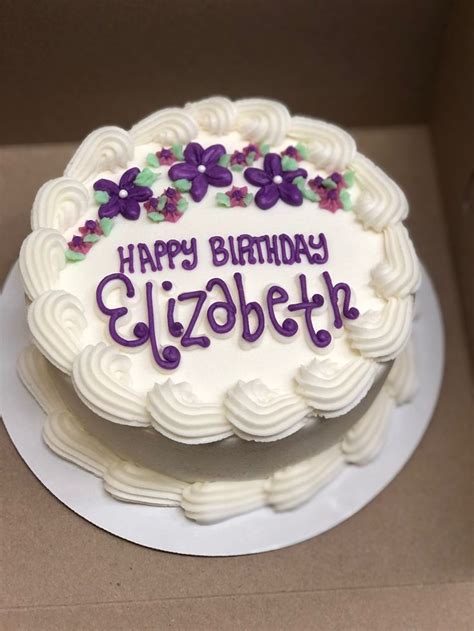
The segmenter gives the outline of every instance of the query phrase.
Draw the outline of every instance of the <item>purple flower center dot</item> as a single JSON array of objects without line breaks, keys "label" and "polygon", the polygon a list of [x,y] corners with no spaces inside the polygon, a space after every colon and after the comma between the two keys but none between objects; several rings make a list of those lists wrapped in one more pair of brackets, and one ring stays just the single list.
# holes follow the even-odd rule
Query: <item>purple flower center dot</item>
[{"label": "purple flower center dot", "polygon": [[242,199],[243,199],[244,195],[243,195],[242,191],[238,190],[234,191],[233,190],[232,197],[235,199],[239,201]]},{"label": "purple flower center dot", "polygon": [[89,230],[95,230],[96,226],[96,222],[93,220],[87,220],[85,224],[86,228]]}]

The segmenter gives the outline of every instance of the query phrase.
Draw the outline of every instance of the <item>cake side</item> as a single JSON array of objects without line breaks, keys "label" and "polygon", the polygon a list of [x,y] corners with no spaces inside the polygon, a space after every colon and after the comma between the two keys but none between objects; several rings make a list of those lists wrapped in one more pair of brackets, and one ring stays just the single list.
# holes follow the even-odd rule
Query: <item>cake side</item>
[{"label": "cake side", "polygon": [[[87,430],[79,417],[66,406],[63,385],[57,371],[48,363],[35,346],[27,347],[19,358],[18,371],[22,380],[47,414],[42,436],[47,445],[59,456],[74,463],[102,479],[105,490],[118,500],[160,506],[180,506],[186,517],[203,524],[213,523],[267,505],[276,510],[292,510],[309,499],[323,486],[334,479],[347,464],[365,465],[376,457],[382,447],[386,428],[392,411],[396,405],[401,405],[411,400],[417,389],[416,370],[413,345],[409,343],[395,362],[382,386],[369,407],[350,428],[314,455],[286,467],[278,468],[269,475],[260,479],[185,481],[125,459]],[[218,448],[217,444],[198,446],[176,446],[187,449]],[[132,430],[132,428],[116,427],[121,430]]]}]

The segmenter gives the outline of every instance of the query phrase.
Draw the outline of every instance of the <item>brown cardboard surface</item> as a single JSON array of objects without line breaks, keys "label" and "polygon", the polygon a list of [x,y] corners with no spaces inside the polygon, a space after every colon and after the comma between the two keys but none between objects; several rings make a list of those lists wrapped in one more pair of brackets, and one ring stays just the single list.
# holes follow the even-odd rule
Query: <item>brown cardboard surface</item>
[{"label": "brown cardboard surface", "polygon": [[[232,628],[359,629],[465,629],[472,614],[472,507],[471,404],[468,359],[454,273],[440,200],[429,132],[424,126],[352,130],[360,149],[386,169],[406,190],[411,206],[409,225],[419,253],[435,281],[443,309],[447,341],[446,370],[441,396],[434,418],[418,450],[399,476],[365,509],[335,529],[309,541],[284,550],[247,557],[217,559],[184,557],[143,549],[101,531],[66,509],[33,477],[2,430],[0,457],[4,498],[2,552],[5,579],[2,588],[3,627],[9,629]],[[28,214],[36,187],[47,177],[58,175],[72,148],[67,145],[0,149],[3,175],[1,229],[8,227],[9,238],[2,241],[1,275],[5,275],[7,264],[15,258],[21,238],[28,231]]]},{"label": "brown cardboard surface", "polygon": [[471,354],[474,362],[474,250],[473,246],[474,232],[474,153],[473,149],[474,135],[474,1],[456,2],[445,39],[441,64],[436,83],[436,90],[432,120],[433,137],[440,177],[440,185],[447,217],[456,271],[462,295]]},{"label": "brown cardboard surface", "polygon": [[126,128],[154,110],[199,99],[216,93],[235,98],[264,95],[286,102],[292,111],[334,120],[346,125],[380,125],[421,122],[427,118],[441,39],[449,14],[451,0],[331,0],[291,0],[207,0],[203,1],[85,0],[65,4],[63,0],[3,0],[0,25],[3,59],[0,68],[3,95],[0,122],[0,144],[78,140],[97,126],[115,123]]}]

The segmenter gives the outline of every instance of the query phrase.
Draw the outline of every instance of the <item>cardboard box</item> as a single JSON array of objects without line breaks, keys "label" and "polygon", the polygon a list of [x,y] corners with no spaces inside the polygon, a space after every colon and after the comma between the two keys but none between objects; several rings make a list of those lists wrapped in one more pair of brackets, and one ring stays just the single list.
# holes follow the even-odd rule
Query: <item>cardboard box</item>
[{"label": "cardboard box", "polygon": [[221,92],[236,97],[259,94],[284,100],[291,110],[349,125],[361,151],[381,165],[405,189],[412,209],[408,224],[420,256],[435,282],[445,317],[447,349],[445,380],[436,413],[419,449],[399,476],[365,509],[332,531],[291,548],[249,557],[214,559],[183,557],[144,549],[100,531],[65,508],[36,479],[17,454],[5,431],[1,430],[3,580],[0,625],[4,629],[441,629],[468,629],[472,623],[472,483],[471,406],[468,337],[473,341],[472,280],[473,211],[469,204],[474,119],[473,82],[474,3],[425,0],[298,2],[215,1],[204,3],[93,1],[65,4],[58,1],[12,3],[5,12],[3,46],[6,52],[0,132],[1,222],[0,277],[3,281],[29,228],[29,212],[37,188],[47,179],[60,175],[77,142],[93,127],[106,123],[127,126],[154,109]]}]

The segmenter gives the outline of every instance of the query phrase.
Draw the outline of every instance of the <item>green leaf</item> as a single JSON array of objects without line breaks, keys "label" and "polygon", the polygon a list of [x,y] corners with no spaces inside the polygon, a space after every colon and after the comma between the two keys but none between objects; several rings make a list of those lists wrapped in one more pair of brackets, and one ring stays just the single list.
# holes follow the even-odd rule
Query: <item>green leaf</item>
[{"label": "green leaf", "polygon": [[246,160],[246,162],[248,166],[251,166],[254,162],[256,157],[256,153],[255,152],[251,152],[247,155]]},{"label": "green leaf", "polygon": [[349,193],[346,189],[342,189],[339,195],[339,196],[344,208],[345,211],[351,210],[352,206],[352,202],[351,197]]},{"label": "green leaf", "polygon": [[322,183],[323,187],[327,188],[328,189],[335,189],[337,188],[337,184],[330,178],[325,178]]},{"label": "green leaf", "polygon": [[188,209],[188,201],[185,199],[183,198],[179,200],[177,204],[177,210],[181,213]]},{"label": "green leaf", "polygon": [[186,192],[190,190],[191,188],[192,182],[186,179],[179,179],[174,182],[174,185],[177,190],[181,192]]},{"label": "green leaf", "polygon": [[305,180],[302,176],[297,176],[299,177],[294,178],[292,182],[292,183],[296,185],[299,190],[303,191],[306,185],[306,181]]},{"label": "green leaf", "polygon": [[218,163],[220,166],[227,167],[229,164],[231,155],[226,153],[219,159]]},{"label": "green leaf", "polygon": [[134,184],[139,185],[137,186],[151,187],[156,180],[158,179],[159,175],[153,172],[146,166],[137,176],[134,181]]},{"label": "green leaf", "polygon": [[297,169],[298,165],[297,161],[289,156],[286,155],[282,157],[281,164],[283,170],[286,171],[292,171]]},{"label": "green leaf", "polygon": [[343,175],[344,182],[345,182],[348,187],[352,187],[354,185],[355,181],[355,173],[352,171],[346,171]]},{"label": "green leaf", "polygon": [[100,236],[94,233],[90,233],[92,234],[88,234],[83,238],[84,242],[95,243],[100,240]]},{"label": "green leaf", "polygon": [[180,161],[184,160],[183,148],[182,145],[177,143],[178,144],[173,144],[171,148],[176,158]]},{"label": "green leaf", "polygon": [[316,202],[320,201],[320,196],[315,192],[309,188],[305,187],[302,191],[304,198],[310,200],[308,201]]},{"label": "green leaf", "polygon": [[216,199],[217,203],[221,206],[230,207],[231,203],[229,196],[224,193],[217,193],[216,195]]},{"label": "green leaf", "polygon": [[308,147],[307,146],[300,143],[296,143],[296,148],[298,152],[303,160],[308,160],[309,158],[310,152]]},{"label": "green leaf", "polygon": [[113,227],[113,220],[110,218],[102,218],[100,221],[100,225],[103,232],[104,236],[108,236],[110,233]]},{"label": "green leaf", "polygon": [[243,170],[243,166],[238,164],[236,164],[231,166],[231,170],[235,172],[242,172]]},{"label": "green leaf", "polygon": [[305,199],[315,202],[319,201],[320,199],[319,195],[313,191],[313,190],[306,186],[306,181],[302,176],[298,176],[300,177],[295,178],[292,183],[296,185],[297,187],[302,193]]},{"label": "green leaf", "polygon": [[160,222],[164,220],[166,218],[161,213],[155,212],[151,212],[147,214],[148,219],[154,222]]},{"label": "green leaf", "polygon": [[81,261],[85,259],[85,255],[83,253],[74,251],[69,249],[68,248],[65,252],[66,261],[75,262]]},{"label": "green leaf", "polygon": [[163,210],[167,202],[167,197],[166,195],[162,195],[159,197],[158,204],[158,210]]},{"label": "green leaf", "polygon": [[247,206],[252,203],[254,197],[252,193],[248,193],[244,198],[244,202],[246,206]]},{"label": "green leaf", "polygon": [[108,193],[105,191],[95,191],[94,194],[94,198],[97,204],[101,205],[106,203],[110,200]]},{"label": "green leaf", "polygon": [[260,146],[260,152],[263,154],[261,155],[266,155],[270,150],[270,145],[268,144],[263,144],[261,145]]},{"label": "green leaf", "polygon": [[155,153],[149,153],[146,157],[146,163],[150,166],[156,168],[158,168],[160,165],[159,161]]}]

